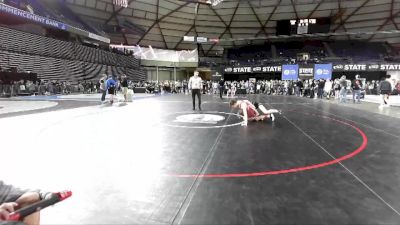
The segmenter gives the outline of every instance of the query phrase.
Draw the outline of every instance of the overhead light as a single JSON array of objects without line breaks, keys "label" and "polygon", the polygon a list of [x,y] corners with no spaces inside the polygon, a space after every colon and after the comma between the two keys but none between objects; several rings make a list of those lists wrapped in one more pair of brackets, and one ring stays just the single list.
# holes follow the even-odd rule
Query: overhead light
[{"label": "overhead light", "polygon": [[223,0],[210,0],[212,1],[211,5],[212,3],[212,6],[216,6],[223,2]]},{"label": "overhead light", "polygon": [[189,3],[195,3],[208,5],[212,5],[212,0],[179,0],[181,1]]},{"label": "overhead light", "polygon": [[113,3],[114,5],[126,8],[128,7],[128,0],[113,0]]}]

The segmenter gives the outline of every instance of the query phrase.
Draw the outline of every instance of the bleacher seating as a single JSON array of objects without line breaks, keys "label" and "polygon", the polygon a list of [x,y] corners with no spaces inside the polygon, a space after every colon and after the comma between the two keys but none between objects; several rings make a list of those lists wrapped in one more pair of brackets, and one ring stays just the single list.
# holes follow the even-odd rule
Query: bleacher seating
[{"label": "bleacher seating", "polygon": [[30,71],[38,74],[39,78],[43,79],[77,81],[84,80],[98,79],[101,74],[120,74],[124,73],[131,79],[135,81],[146,80],[146,72],[139,68],[139,61],[135,58],[109,52],[72,43],[23,32],[3,27],[0,26],[0,66],[3,68],[18,67],[26,71]]},{"label": "bleacher seating", "polygon": [[266,45],[261,45],[263,46],[246,46],[235,49],[228,49],[228,53],[227,54],[229,59],[234,60],[246,60],[244,61],[251,60],[257,60],[267,58],[271,58],[272,56],[271,50],[270,46]]},{"label": "bleacher seating", "polygon": [[286,59],[289,58],[297,58],[297,54],[300,53],[309,53],[311,58],[321,58],[319,59],[326,57],[326,55],[324,47],[322,42],[320,41],[310,41],[298,42],[293,41],[291,42],[283,42],[273,43],[276,47],[278,54],[278,58]]},{"label": "bleacher seating", "polygon": [[383,59],[388,53],[383,43],[376,42],[364,42],[358,41],[360,42],[352,41],[354,42],[344,41],[336,41],[329,44],[334,53],[338,57],[345,57],[354,59],[365,60],[376,60]]},{"label": "bleacher seating", "polygon": [[[313,63],[352,62],[378,62],[383,60],[389,56],[389,50],[385,43],[373,42],[351,41],[331,41],[311,40],[302,42],[298,41],[276,42],[270,43],[271,47],[270,48],[266,45],[254,46],[249,46],[233,49],[228,49],[225,60],[225,65],[233,66],[260,65],[267,63],[294,63],[305,62],[305,61]],[[308,59],[302,59],[301,57],[304,53],[309,54],[310,58]],[[267,54],[259,54],[263,52]]]}]

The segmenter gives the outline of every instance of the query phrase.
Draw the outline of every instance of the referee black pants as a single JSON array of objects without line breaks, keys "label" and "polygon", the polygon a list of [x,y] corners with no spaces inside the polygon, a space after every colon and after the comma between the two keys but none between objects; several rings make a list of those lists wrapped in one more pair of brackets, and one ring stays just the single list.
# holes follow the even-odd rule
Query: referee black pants
[{"label": "referee black pants", "polygon": [[220,87],[219,89],[220,93],[220,97],[222,100],[222,96],[224,92],[224,87]]},{"label": "referee black pants", "polygon": [[201,96],[200,89],[192,89],[192,97],[193,105],[193,109],[195,109],[195,97],[197,94],[198,100],[198,105],[200,110],[201,108]]}]

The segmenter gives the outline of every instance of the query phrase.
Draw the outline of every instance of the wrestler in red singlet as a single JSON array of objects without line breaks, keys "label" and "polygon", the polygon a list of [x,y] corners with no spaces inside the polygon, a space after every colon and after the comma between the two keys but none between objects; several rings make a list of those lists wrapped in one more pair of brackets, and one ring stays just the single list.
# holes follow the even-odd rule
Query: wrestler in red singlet
[{"label": "wrestler in red singlet", "polygon": [[[250,121],[262,121],[266,118],[270,118],[272,122],[273,121],[275,120],[275,115],[274,117],[273,113],[281,113],[280,111],[276,109],[272,109],[268,110],[262,105],[256,102],[254,104],[247,100],[231,100],[229,104],[231,108],[236,108],[241,110],[239,113],[243,115],[243,120],[242,126],[247,126],[247,122]],[[261,109],[262,114],[261,116],[257,109]],[[243,114],[245,110],[247,115]]]},{"label": "wrestler in red singlet", "polygon": [[254,106],[254,105],[249,102],[250,101],[245,100],[241,102],[243,103],[241,104],[246,104],[246,106],[248,118],[253,118],[257,116],[259,116],[259,114],[257,110]]}]

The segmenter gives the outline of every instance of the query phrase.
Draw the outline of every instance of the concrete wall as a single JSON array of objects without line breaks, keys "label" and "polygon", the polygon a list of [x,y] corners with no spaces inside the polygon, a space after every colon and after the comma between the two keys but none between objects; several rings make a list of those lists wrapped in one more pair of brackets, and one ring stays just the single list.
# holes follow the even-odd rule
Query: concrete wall
[{"label": "concrete wall", "polygon": [[[168,80],[174,80],[174,71],[172,70],[159,70],[158,76],[159,80],[159,81]],[[147,73],[147,79],[148,81],[153,80],[157,80],[157,74],[156,70],[148,70]],[[187,72],[184,70],[180,71],[177,71],[176,74],[176,80],[180,80],[187,79],[186,77]]]}]

